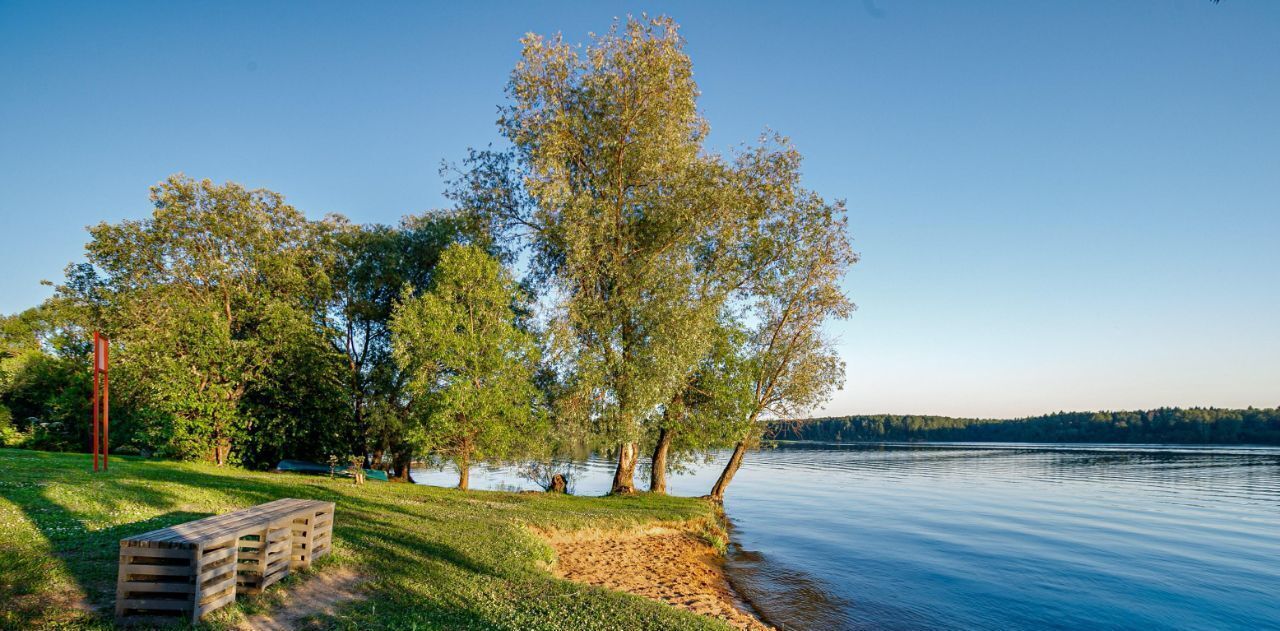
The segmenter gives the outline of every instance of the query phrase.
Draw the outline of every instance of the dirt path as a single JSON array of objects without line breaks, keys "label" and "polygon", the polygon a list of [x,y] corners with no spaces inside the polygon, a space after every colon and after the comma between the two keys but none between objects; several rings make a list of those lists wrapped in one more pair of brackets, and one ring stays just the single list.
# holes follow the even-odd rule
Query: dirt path
[{"label": "dirt path", "polygon": [[713,547],[701,539],[685,531],[663,527],[631,532],[588,532],[541,533],[556,552],[557,562],[552,571],[561,578],[631,593],[661,601],[692,612],[721,619],[738,628],[759,631],[772,629],[747,612],[728,583],[719,555]]},{"label": "dirt path", "polygon": [[351,569],[333,569],[315,575],[302,584],[288,590],[283,605],[270,612],[252,616],[237,628],[241,631],[293,631],[309,616],[317,614],[331,614],[339,604],[363,598],[357,588],[365,579]]}]

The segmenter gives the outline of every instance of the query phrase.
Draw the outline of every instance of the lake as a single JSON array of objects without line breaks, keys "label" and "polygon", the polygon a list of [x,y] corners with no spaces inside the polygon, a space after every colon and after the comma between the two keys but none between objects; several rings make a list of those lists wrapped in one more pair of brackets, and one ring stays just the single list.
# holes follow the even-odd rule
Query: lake
[{"label": "lake", "polygon": [[[727,564],[736,588],[772,623],[785,629],[1280,629],[1280,448],[1113,445],[947,444],[788,444],[749,454],[725,499],[734,539]],[[671,478],[669,487],[677,495],[703,495],[710,489],[724,456]],[[577,494],[602,494],[608,490],[613,465],[595,458],[578,473],[574,489]],[[474,489],[537,488],[510,469],[475,469],[471,475]],[[454,485],[453,471],[414,471],[420,483]]]}]

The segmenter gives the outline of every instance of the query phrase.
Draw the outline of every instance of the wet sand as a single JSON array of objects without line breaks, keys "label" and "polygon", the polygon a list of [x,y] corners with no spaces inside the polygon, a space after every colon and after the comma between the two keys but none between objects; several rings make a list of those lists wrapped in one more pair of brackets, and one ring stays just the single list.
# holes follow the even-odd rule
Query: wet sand
[{"label": "wet sand", "polygon": [[552,571],[561,578],[631,593],[663,602],[702,615],[718,618],[737,628],[755,631],[772,629],[749,612],[728,582],[721,555],[707,542],[683,528],[665,526],[632,531],[539,532],[555,550],[557,561]]}]

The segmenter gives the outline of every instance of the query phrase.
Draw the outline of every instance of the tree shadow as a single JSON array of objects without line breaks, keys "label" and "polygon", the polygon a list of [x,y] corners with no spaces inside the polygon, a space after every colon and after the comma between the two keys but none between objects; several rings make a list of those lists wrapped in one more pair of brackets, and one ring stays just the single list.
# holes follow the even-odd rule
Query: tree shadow
[{"label": "tree shadow", "polygon": [[[118,570],[119,540],[141,533],[209,516],[209,512],[173,511],[135,522],[94,530],[87,529],[77,515],[41,493],[33,496],[34,500],[17,504],[44,539],[43,544],[20,550],[0,551],[0,572],[6,577],[0,583],[0,600],[20,622],[25,621],[35,625],[46,610],[51,607],[68,611],[78,610],[91,617],[110,618],[115,598],[115,586]],[[72,583],[72,589],[52,592],[40,589],[57,574],[65,575]]]},{"label": "tree shadow", "polygon": [[[498,539],[519,535],[504,521],[496,521],[488,514],[507,505],[529,503],[529,498],[499,495],[469,496],[429,492],[405,494],[403,487],[371,483],[363,486],[336,484],[329,480],[215,469],[198,465],[113,458],[110,474],[94,474],[85,470],[83,456],[0,452],[0,517],[10,514],[31,522],[0,534],[16,533],[23,538],[0,536],[0,546],[12,546],[18,555],[0,547],[0,628],[111,628],[120,539],[287,496],[337,502],[334,530],[334,560],[368,577],[367,600],[345,604],[326,624],[340,628],[523,628],[532,617],[508,618],[513,613],[493,604],[505,598],[545,600],[550,609],[538,615],[554,617],[584,596],[583,588],[552,582],[523,563],[522,553],[493,554]],[[86,607],[82,616],[57,600],[66,595],[83,593]],[[607,621],[613,610],[600,595],[587,596],[599,610]],[[654,616],[651,629],[667,615],[656,606],[644,616]],[[272,598],[260,604],[271,609]]]}]

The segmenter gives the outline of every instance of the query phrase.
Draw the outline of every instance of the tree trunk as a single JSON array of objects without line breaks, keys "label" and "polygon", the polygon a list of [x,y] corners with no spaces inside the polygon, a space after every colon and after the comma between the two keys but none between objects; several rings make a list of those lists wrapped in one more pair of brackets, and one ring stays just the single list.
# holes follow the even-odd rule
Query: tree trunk
[{"label": "tree trunk", "polygon": [[412,459],[412,452],[403,452],[394,454],[392,464],[395,475],[393,479],[399,481],[412,483],[413,481],[410,471]]},{"label": "tree trunk", "polygon": [[746,449],[746,445],[745,441],[740,441],[735,446],[735,448],[729,460],[714,486],[708,498],[717,502],[723,502],[724,493],[740,466]]},{"label": "tree trunk", "polygon": [[465,455],[458,457],[457,465],[459,469],[459,481],[457,488],[464,491],[468,490],[469,486],[469,458]]},{"label": "tree trunk", "polygon": [[629,494],[635,492],[634,481],[634,472],[638,458],[638,445],[633,442],[624,442],[619,445],[618,452],[618,462],[610,494]]},{"label": "tree trunk", "polygon": [[230,441],[225,438],[215,438],[213,449],[213,458],[215,465],[220,466],[226,465],[230,449]]},{"label": "tree trunk", "polygon": [[651,463],[650,492],[666,494],[667,478],[666,474],[668,453],[675,431],[664,428],[660,430],[657,443],[654,450]]},{"label": "tree trunk", "polygon": [[563,494],[567,493],[567,480],[563,474],[556,473],[551,479],[550,486],[547,490],[552,493],[558,493]]}]

